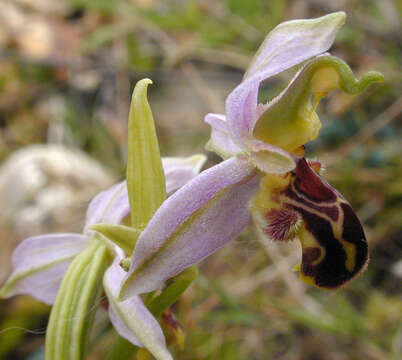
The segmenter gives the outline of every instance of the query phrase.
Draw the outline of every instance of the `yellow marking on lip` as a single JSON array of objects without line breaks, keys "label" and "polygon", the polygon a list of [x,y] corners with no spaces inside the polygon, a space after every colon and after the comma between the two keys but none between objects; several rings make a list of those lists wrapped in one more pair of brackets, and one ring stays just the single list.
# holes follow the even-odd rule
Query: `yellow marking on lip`
[{"label": "yellow marking on lip", "polygon": [[331,222],[332,227],[334,235],[336,239],[342,246],[346,254],[345,267],[349,272],[353,272],[355,268],[356,264],[356,248],[355,244],[345,241],[342,236],[344,229],[343,225],[344,221],[344,214],[340,205],[343,201],[338,198],[337,201],[337,205],[339,213],[339,219],[335,222]]},{"label": "yellow marking on lip", "polygon": [[301,270],[301,264],[300,262],[298,263],[297,264],[293,266],[292,271],[295,272],[300,272]]},{"label": "yellow marking on lip", "polygon": [[264,213],[268,210],[276,209],[280,209],[282,205],[280,197],[280,193],[289,185],[290,180],[290,176],[285,175],[267,174],[261,180],[259,188],[250,205],[250,211],[254,213]]},{"label": "yellow marking on lip", "polygon": [[314,277],[310,276],[308,276],[304,274],[301,271],[299,274],[300,279],[305,283],[309,285],[318,286],[314,279]]},{"label": "yellow marking on lip", "polygon": [[345,251],[346,255],[345,267],[349,272],[353,272],[354,269],[356,264],[356,246],[352,243],[346,241],[340,238],[336,239],[340,242],[342,246]]}]

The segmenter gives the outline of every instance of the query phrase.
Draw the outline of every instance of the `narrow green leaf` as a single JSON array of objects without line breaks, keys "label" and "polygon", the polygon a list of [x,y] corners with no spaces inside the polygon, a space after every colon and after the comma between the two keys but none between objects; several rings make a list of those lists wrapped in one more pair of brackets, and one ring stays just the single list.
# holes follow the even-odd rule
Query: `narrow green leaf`
[{"label": "narrow green leaf", "polygon": [[120,247],[126,254],[130,255],[133,251],[137,240],[141,232],[140,230],[130,227],[122,225],[102,223],[98,223],[91,226],[89,229],[97,231],[103,235],[111,241]]},{"label": "narrow green leaf", "polygon": [[158,142],[152,114],[147,98],[147,86],[153,82],[149,79],[143,79],[138,82],[134,89],[130,109],[128,129],[128,149],[127,172],[127,183],[131,213],[131,224],[134,228],[143,229],[155,212],[166,198],[166,191],[165,178],[161,160]]}]

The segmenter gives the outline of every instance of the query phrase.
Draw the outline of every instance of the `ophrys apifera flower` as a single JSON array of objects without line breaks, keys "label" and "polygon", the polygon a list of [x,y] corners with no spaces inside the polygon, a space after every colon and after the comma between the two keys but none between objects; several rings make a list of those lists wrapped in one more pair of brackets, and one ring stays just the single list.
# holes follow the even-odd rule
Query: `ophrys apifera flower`
[{"label": "ophrys apifera flower", "polygon": [[[341,12],[310,20],[295,20],[280,24],[268,34],[249,67],[242,81],[229,95],[226,101],[226,114],[208,114],[205,120],[213,128],[208,148],[225,158],[223,162],[203,172],[170,197],[156,212],[138,239],[132,258],[131,267],[121,289],[121,298],[125,298],[160,288],[165,281],[206,257],[235,237],[255,218],[257,225],[263,227],[264,233],[276,240],[290,240],[296,236],[300,238],[303,250],[301,269],[302,279],[321,287],[332,288],[342,285],[362,270],[368,259],[366,242],[360,222],[344,198],[314,172],[312,164],[305,160],[303,145],[317,137],[321,124],[315,110],[320,99],[334,88],[353,94],[361,92],[371,83],[382,80],[382,75],[376,72],[368,72],[357,81],[347,63],[325,52],[332,46],[336,33],[345,21],[345,14]],[[297,65],[301,67],[289,84],[278,96],[266,104],[258,104],[258,95],[261,82]]]}]

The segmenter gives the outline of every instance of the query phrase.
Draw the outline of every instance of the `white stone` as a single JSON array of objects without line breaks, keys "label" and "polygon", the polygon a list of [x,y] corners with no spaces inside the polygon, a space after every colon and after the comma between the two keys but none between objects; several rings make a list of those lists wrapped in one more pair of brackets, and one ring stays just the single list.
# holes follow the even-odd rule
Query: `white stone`
[{"label": "white stone", "polygon": [[87,205],[96,193],[109,187],[115,180],[114,176],[100,164],[81,151],[69,149],[59,145],[31,145],[11,154],[0,167],[0,286],[4,281],[11,270],[11,253],[17,244],[26,237],[53,232],[81,232],[84,224]]},{"label": "white stone", "polygon": [[2,216],[2,221],[18,240],[26,237],[43,233],[58,231],[79,231],[83,224],[87,205],[93,196],[113,183],[114,178],[110,172],[97,162],[81,151],[69,149],[58,145],[33,145],[24,148],[10,155],[0,168],[0,212]]}]

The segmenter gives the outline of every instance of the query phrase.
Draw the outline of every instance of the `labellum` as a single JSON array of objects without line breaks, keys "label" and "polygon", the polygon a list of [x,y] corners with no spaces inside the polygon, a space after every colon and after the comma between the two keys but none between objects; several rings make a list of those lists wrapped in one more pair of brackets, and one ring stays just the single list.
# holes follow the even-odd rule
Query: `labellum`
[{"label": "labellum", "polygon": [[357,216],[350,205],[341,194],[319,176],[318,172],[321,166],[318,162],[310,162],[302,157],[298,162],[295,170],[282,176],[276,175],[266,175],[262,181],[260,189],[253,202],[252,209],[256,216],[257,223],[261,226],[265,234],[274,240],[282,241],[293,240],[297,235],[300,240],[302,247],[302,261],[300,267],[300,276],[303,281],[323,288],[332,289],[337,288],[345,284],[365,269],[368,261],[368,247],[362,226]]}]

